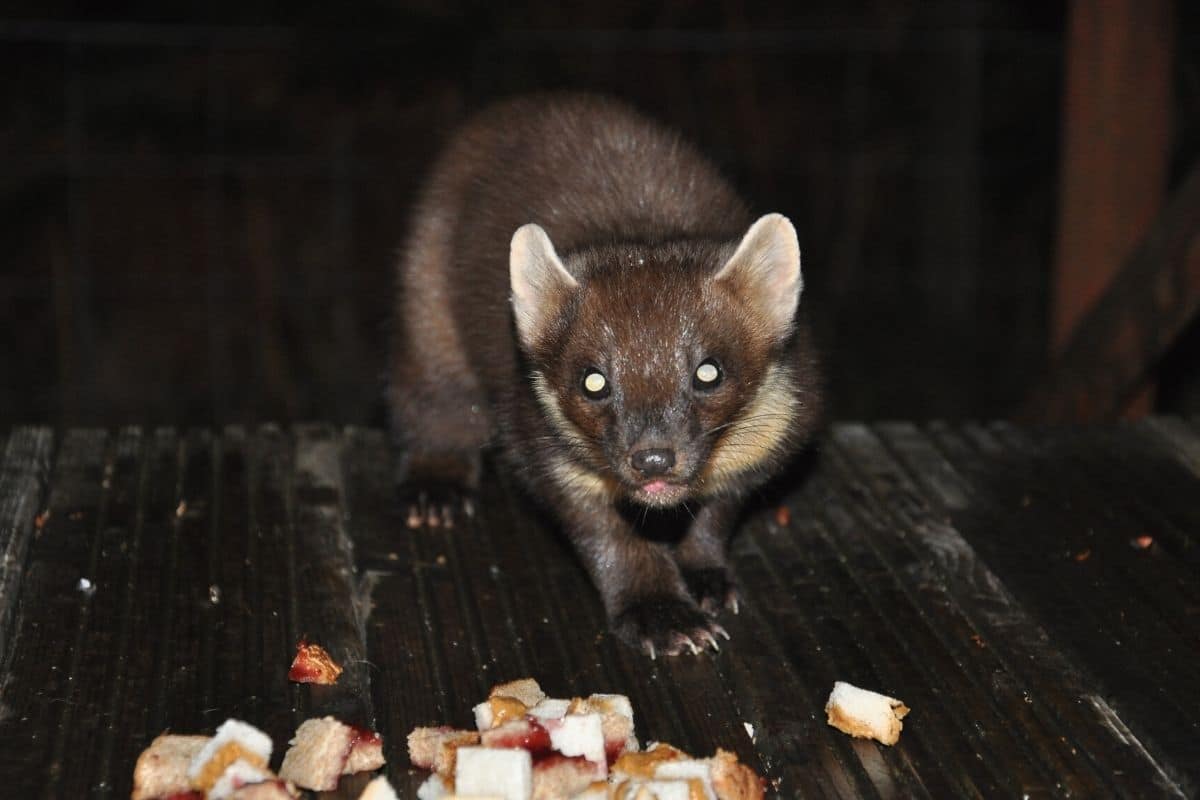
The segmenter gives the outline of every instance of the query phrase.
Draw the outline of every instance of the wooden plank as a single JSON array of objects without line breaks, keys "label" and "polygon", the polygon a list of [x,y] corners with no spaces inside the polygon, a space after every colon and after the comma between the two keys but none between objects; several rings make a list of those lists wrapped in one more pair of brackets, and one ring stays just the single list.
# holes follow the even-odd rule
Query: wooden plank
[{"label": "wooden plank", "polygon": [[[377,727],[370,691],[370,667],[367,657],[361,597],[351,541],[345,526],[345,485],[342,464],[342,436],[329,425],[298,425],[292,429],[293,449],[290,474],[286,484],[286,502],[290,511],[295,569],[295,627],[305,637],[324,646],[344,670],[335,685],[302,685],[297,687],[303,718],[331,715],[347,723],[373,730]],[[372,776],[365,774],[341,778],[336,791],[322,794],[327,797],[357,798]],[[286,673],[290,658],[278,667]]]},{"label": "wooden plank", "polygon": [[1018,418],[1028,421],[1106,420],[1115,418],[1179,334],[1200,310],[1200,166],[1194,166],[1142,241],[1078,324],[1044,376],[1018,411]]},{"label": "wooden plank", "polygon": [[363,604],[373,704],[388,763],[387,774],[401,796],[412,797],[427,774],[409,767],[405,738],[414,727],[466,721],[467,710],[459,710],[459,717],[453,717],[445,704],[445,693],[439,690],[440,673],[432,662],[429,640],[437,635],[423,611],[414,538],[405,525],[403,512],[396,500],[390,449],[382,432],[350,427],[344,432],[343,471],[346,476],[345,525],[363,569],[358,592]]},{"label": "wooden plank", "polygon": [[[62,722],[69,722],[78,703],[79,686],[73,682],[72,656],[79,653],[76,643],[88,626],[99,533],[106,511],[107,494],[102,485],[109,455],[105,431],[68,431],[63,438],[52,474],[45,525],[31,544],[27,569],[18,601],[11,657],[7,668],[3,690],[3,717],[0,721],[0,741],[26,743],[22,748],[0,747],[0,784],[17,797],[52,797],[54,793],[47,783],[61,778],[61,753],[56,762],[55,749]],[[52,764],[57,763],[56,776],[49,778]]]},{"label": "wooden plank", "polygon": [[[1170,781],[1155,780],[1155,774],[1198,762],[1190,755],[1196,721],[1185,709],[1194,706],[1195,677],[1187,673],[1190,662],[1162,618],[1129,599],[1127,589],[1085,554],[1091,546],[1089,531],[1105,531],[1110,523],[1063,480],[1067,467],[1051,458],[1016,449],[978,426],[966,426],[961,433],[940,426],[929,429],[943,454],[979,489],[971,508],[951,515],[955,526],[1024,607],[1046,630],[1053,644],[1093,677],[1091,694],[1116,704],[1124,721],[1154,719],[1147,726],[1134,727],[1136,745],[1153,755],[1130,762],[1131,769],[1148,762],[1156,766],[1146,777],[1167,792],[1180,773],[1172,772]],[[1156,659],[1144,659],[1144,652],[1156,652]]]},{"label": "wooden plank", "polygon": [[370,679],[358,584],[351,541],[343,521],[345,487],[342,466],[342,437],[328,425],[302,425],[294,427],[294,469],[289,502],[294,508],[298,617],[296,626],[303,635],[324,646],[344,670],[337,683],[331,686],[307,685],[299,689],[306,717],[332,715],[346,722],[373,729],[376,724],[370,698]]},{"label": "wooden plank", "polygon": [[[860,679],[857,669],[864,660],[874,666],[876,683],[866,686],[903,699],[912,708],[920,708],[927,724],[909,726],[901,745],[920,760],[922,776],[939,772],[958,786],[957,796],[989,796],[1019,792],[1023,785],[1038,786],[1039,780],[1028,765],[1012,756],[1011,745],[994,736],[987,707],[961,671],[935,627],[934,602],[926,606],[906,592],[897,575],[920,566],[910,555],[894,565],[887,563],[872,549],[872,541],[889,533],[879,521],[863,514],[864,493],[829,468],[833,456],[827,448],[822,456],[822,468],[810,478],[811,493],[798,511],[801,518],[815,518],[818,546],[828,549],[836,590],[845,596],[853,613],[852,635],[863,647],[859,659],[842,664],[852,683]],[[1007,753],[1002,769],[998,757]]]},{"label": "wooden plank", "polygon": [[[1190,501],[1198,477],[1176,458],[1173,443],[1164,442],[1144,420],[1110,426],[1053,432],[1051,445],[1066,450],[1075,470],[1096,486],[1097,502],[1122,519],[1127,532],[1126,549],[1114,548],[1113,555],[1118,562],[1128,562],[1138,570],[1152,570],[1146,578],[1151,584],[1150,591],[1166,604],[1169,616],[1181,622],[1194,617],[1200,626],[1200,592],[1195,585],[1200,569],[1200,541],[1195,532],[1200,530],[1200,508]],[[1139,553],[1146,557],[1140,560],[1127,558]],[[1200,629],[1184,635],[1200,637]]]},{"label": "wooden plank", "polygon": [[[82,649],[90,670],[76,677],[97,687],[96,703],[84,714],[103,723],[99,728],[82,725],[66,748],[72,759],[63,793],[126,795],[129,790],[134,760],[156,733],[147,729],[153,695],[150,689],[156,679],[157,651],[171,646],[171,642],[156,639],[151,621],[166,589],[162,568],[164,544],[177,507],[178,445],[174,432],[164,430],[148,435],[138,430],[123,432],[118,442],[117,468],[111,478],[114,495],[99,564],[93,626]],[[137,438],[128,445],[136,448],[127,478],[122,479],[124,442],[136,431]]]},{"label": "wooden plank", "polygon": [[922,773],[922,758],[930,755],[924,750],[884,749],[867,742],[853,740],[827,726],[822,709],[835,680],[848,680],[844,664],[856,664],[858,685],[884,686],[884,677],[873,670],[862,645],[846,624],[852,617],[830,572],[838,568],[814,542],[816,521],[804,513],[807,501],[794,495],[788,501],[790,523],[753,525],[738,539],[733,551],[740,579],[747,588],[743,611],[727,627],[734,638],[728,649],[733,685],[744,717],[758,732],[758,747],[766,764],[780,771],[784,787],[816,787],[833,797],[932,797],[962,794],[949,776],[935,769]]},{"label": "wooden plank", "polygon": [[1076,330],[1143,236],[1162,204],[1169,161],[1171,131],[1173,26],[1170,0],[1079,0],[1071,4],[1067,37],[1062,156],[1051,326],[1051,351],[1057,354],[1064,352]]},{"label": "wooden plank", "polygon": [[9,636],[16,610],[16,603],[25,571],[30,542],[43,519],[38,518],[49,474],[53,445],[53,433],[47,428],[24,427],[13,430],[8,436],[0,465],[0,675],[4,671],[10,659]]},{"label": "wooden plank", "polygon": [[[943,695],[966,716],[954,724],[980,731],[979,753],[985,761],[1022,765],[1010,774],[1020,794],[1041,794],[1064,790],[1073,793],[1090,784],[1075,776],[1069,752],[1058,752],[1054,735],[1036,741],[1029,735],[1037,730],[1026,706],[1027,689],[1002,669],[989,648],[980,646],[984,631],[960,606],[947,584],[956,570],[963,567],[972,575],[976,556],[959,534],[933,515],[931,505],[917,486],[906,479],[872,431],[861,425],[835,426],[828,449],[830,468],[841,484],[864,489],[853,493],[859,515],[874,521],[868,528],[878,533],[868,538],[873,551],[897,580],[904,598],[919,608],[925,624],[933,634],[925,645],[913,634],[914,647],[941,681]],[[938,549],[931,554],[917,544],[922,534],[936,540]],[[916,631],[898,619],[906,631]],[[977,593],[991,587],[974,586]]]},{"label": "wooden plank", "polygon": [[[1003,717],[1034,751],[1032,758],[1043,762],[1054,781],[1051,793],[1068,792],[1074,795],[1141,796],[1148,782],[1163,778],[1153,761],[1139,762],[1124,740],[1113,735],[1105,720],[1098,719],[1090,708],[1081,708],[1081,701],[1094,693],[1078,667],[1067,660],[954,527],[942,519],[943,514],[967,509],[975,488],[955,474],[931,441],[911,424],[877,426],[878,439],[858,427],[851,443],[860,464],[868,464],[869,483],[881,504],[897,522],[897,531],[926,563],[937,566],[936,583],[945,588],[957,608],[980,632],[962,658],[993,684]],[[914,483],[925,487],[929,504],[915,512],[902,498],[914,492]]]},{"label": "wooden plank", "polygon": [[175,507],[164,538],[158,568],[161,572],[162,588],[152,632],[156,642],[156,683],[150,691],[153,701],[145,735],[151,737],[168,729],[177,732],[198,732],[212,729],[211,695],[204,688],[213,646],[213,620],[219,610],[210,593],[210,540],[220,524],[220,441],[207,430],[191,430],[180,437]]},{"label": "wooden plank", "polygon": [[102,481],[105,502],[98,522],[88,578],[93,583],[87,615],[76,631],[69,662],[69,678],[75,689],[71,704],[58,722],[45,790],[50,795],[81,796],[98,787],[105,795],[114,788],[105,780],[105,765],[99,760],[114,747],[115,727],[111,718],[106,719],[107,699],[121,681],[119,615],[122,609],[128,572],[125,564],[136,563],[139,536],[138,515],[146,486],[144,438],[139,428],[125,428],[116,435],[113,458],[106,466]]}]

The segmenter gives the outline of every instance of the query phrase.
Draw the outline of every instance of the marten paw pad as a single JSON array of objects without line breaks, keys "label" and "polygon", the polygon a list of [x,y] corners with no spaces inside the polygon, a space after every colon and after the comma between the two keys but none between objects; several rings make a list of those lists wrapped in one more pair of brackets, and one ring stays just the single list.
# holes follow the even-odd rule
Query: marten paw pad
[{"label": "marten paw pad", "polygon": [[697,654],[706,649],[719,650],[718,637],[730,638],[728,633],[707,614],[692,602],[675,596],[665,595],[644,598],[634,603],[615,616],[612,626],[616,634],[627,643],[642,650],[653,659],[660,655],[673,656],[686,653]]},{"label": "marten paw pad", "polygon": [[460,487],[442,483],[422,482],[402,485],[399,490],[406,525],[409,529],[432,528],[452,529],[475,514],[474,498]]},{"label": "marten paw pad", "polygon": [[690,593],[706,613],[714,616],[723,609],[738,614],[740,595],[730,569],[722,567],[711,567],[696,569],[683,569],[682,574]]}]

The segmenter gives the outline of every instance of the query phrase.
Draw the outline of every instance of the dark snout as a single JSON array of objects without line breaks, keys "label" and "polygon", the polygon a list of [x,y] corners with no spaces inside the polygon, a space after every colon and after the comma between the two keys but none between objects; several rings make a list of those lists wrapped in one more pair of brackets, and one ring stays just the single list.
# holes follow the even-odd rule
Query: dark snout
[{"label": "dark snout", "polygon": [[668,474],[674,468],[676,461],[675,450],[668,448],[654,447],[636,450],[630,454],[630,462],[633,468],[642,476],[646,478],[654,478]]}]

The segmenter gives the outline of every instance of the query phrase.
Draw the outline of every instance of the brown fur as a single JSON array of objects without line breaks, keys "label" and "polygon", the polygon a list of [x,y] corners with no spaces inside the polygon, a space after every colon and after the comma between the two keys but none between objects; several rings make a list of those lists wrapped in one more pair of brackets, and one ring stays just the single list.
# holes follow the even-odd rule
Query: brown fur
[{"label": "brown fur", "polygon": [[[749,245],[752,218],[742,201],[709,163],[678,137],[612,100],[571,95],[519,98],[484,112],[458,134],[438,162],[417,207],[414,225],[400,263],[390,399],[406,487],[427,500],[439,487],[471,491],[478,482],[478,451],[489,444],[530,493],[558,516],[597,585],[618,634],[652,652],[678,652],[721,631],[711,615],[722,606],[736,607],[736,589],[725,555],[726,541],[745,492],[770,477],[810,434],[820,409],[815,363],[803,318],[778,320],[766,311],[778,291],[750,268],[718,273]],[[530,222],[543,228],[564,272],[533,273],[533,284],[521,287],[536,299],[518,338],[510,302],[509,254],[515,231]],[[666,477],[674,492],[661,501],[639,488],[645,477],[630,465],[631,453],[647,448],[670,448],[676,463]],[[611,380],[612,396],[599,402],[584,396],[580,383],[586,367],[600,368]],[[700,392],[691,384],[695,368],[706,357],[721,364],[723,383]],[[453,508],[445,497],[410,518],[414,523],[446,524]],[[637,505],[687,506],[687,526],[671,520],[669,510],[647,515]],[[792,230],[782,217],[762,230]],[[776,247],[758,261],[773,263],[782,259]]]}]

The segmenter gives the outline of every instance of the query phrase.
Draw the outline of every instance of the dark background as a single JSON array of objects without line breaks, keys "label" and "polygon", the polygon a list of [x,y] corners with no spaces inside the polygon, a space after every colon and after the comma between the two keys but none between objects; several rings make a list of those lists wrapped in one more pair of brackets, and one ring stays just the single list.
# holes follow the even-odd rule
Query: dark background
[{"label": "dark background", "polygon": [[[379,424],[392,262],[417,187],[445,135],[468,114],[498,97],[533,89],[578,88],[615,93],[683,131],[717,161],[760,212],[781,211],[796,221],[804,254],[806,294],[828,354],[834,415],[843,418],[981,418],[1009,414],[1046,363],[1049,292],[1056,214],[1067,8],[1058,2],[875,0],[751,4],[740,2],[490,3],[428,1],[399,4],[244,4],[185,16],[148,1],[109,5],[105,11],[44,3],[0,12],[0,227],[6,245],[0,275],[0,422],[197,424],[308,419]],[[1171,184],[1194,159],[1200,130],[1200,64],[1195,3],[1177,3]],[[1159,410],[1196,411],[1200,335],[1195,324],[1160,369]]]}]

